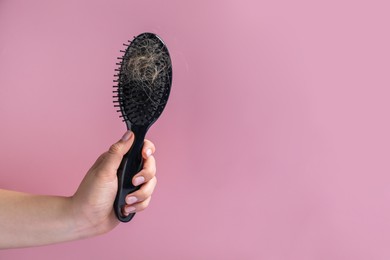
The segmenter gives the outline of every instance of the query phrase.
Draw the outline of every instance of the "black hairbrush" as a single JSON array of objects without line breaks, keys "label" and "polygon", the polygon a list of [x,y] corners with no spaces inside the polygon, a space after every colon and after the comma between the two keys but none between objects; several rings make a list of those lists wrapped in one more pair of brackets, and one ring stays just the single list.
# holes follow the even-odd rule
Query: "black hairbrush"
[{"label": "black hairbrush", "polygon": [[114,210],[119,220],[123,222],[127,222],[131,220],[136,213],[132,213],[127,216],[123,215],[123,208],[126,204],[125,199],[127,195],[139,189],[139,186],[133,186],[132,181],[133,176],[141,170],[143,165],[142,150],[145,136],[150,126],[158,119],[165,107],[169,96],[172,82],[172,69],[170,56],[167,48],[163,41],[156,35],[152,33],[143,33],[134,38],[129,44],[123,44],[127,47],[123,56],[118,58],[122,61],[116,64],[120,66],[116,78],[117,85],[114,91],[115,95],[114,106],[119,108],[118,112],[121,112],[121,116],[126,123],[127,129],[133,131],[135,139],[133,144],[128,153],[124,156],[117,172],[118,180],[118,189],[116,198],[114,204]]}]

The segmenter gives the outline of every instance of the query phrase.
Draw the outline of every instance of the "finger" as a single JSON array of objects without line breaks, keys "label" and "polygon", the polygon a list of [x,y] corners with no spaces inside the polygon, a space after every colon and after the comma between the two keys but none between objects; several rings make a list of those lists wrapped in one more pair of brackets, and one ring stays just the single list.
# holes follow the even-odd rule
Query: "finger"
[{"label": "finger", "polygon": [[119,167],[120,164],[123,157],[129,150],[133,143],[134,139],[134,135],[131,131],[127,131],[122,137],[119,141],[110,146],[109,150],[102,156],[104,156],[104,160],[103,161],[104,165],[111,168],[107,170],[112,170],[116,171]]},{"label": "finger", "polygon": [[133,177],[132,182],[134,186],[138,186],[150,180],[155,176],[156,172],[156,164],[154,156],[150,155],[147,159],[144,160],[143,169]]},{"label": "finger", "polygon": [[129,205],[140,202],[145,200],[152,195],[157,183],[157,178],[155,177],[149,181],[144,184],[140,189],[126,196],[126,203]]},{"label": "finger", "polygon": [[142,151],[143,158],[146,159],[151,155],[155,153],[155,148],[154,144],[150,141],[146,139],[145,138],[144,143]]},{"label": "finger", "polygon": [[141,202],[131,205],[129,205],[125,206],[123,210],[123,214],[126,216],[130,214],[130,213],[139,212],[147,208],[150,203],[151,199],[151,196],[145,200]]}]

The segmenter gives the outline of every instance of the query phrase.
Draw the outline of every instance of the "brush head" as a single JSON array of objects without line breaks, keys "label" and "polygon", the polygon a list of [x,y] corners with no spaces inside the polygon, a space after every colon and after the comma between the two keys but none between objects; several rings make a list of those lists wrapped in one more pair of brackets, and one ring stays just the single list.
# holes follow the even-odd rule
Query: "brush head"
[{"label": "brush head", "polygon": [[170,56],[167,48],[163,41],[156,35],[152,33],[143,33],[138,36],[128,45],[124,44],[128,48],[124,52],[123,57],[117,58],[121,60],[117,75],[118,79],[113,81],[118,83],[113,93],[117,93],[114,103],[118,103],[115,107],[119,107],[123,118],[129,129],[133,126],[144,126],[148,127],[156,121],[164,109],[168,99],[172,82],[172,69]]}]

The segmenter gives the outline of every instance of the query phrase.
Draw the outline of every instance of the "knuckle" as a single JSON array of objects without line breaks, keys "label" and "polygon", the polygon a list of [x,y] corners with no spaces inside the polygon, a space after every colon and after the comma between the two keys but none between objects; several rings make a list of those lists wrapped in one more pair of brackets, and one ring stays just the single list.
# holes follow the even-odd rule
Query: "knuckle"
[{"label": "knuckle", "polygon": [[142,171],[142,175],[145,177],[146,181],[150,180],[152,176],[151,177],[151,173],[150,170],[146,169],[143,169]]},{"label": "knuckle", "polygon": [[116,154],[120,153],[121,149],[121,145],[118,143],[114,143],[116,144],[111,145],[108,152],[112,154]]},{"label": "knuckle", "polygon": [[147,208],[149,206],[150,200],[151,199],[148,199],[146,200],[141,203],[140,202],[139,209],[139,210],[143,210]]},{"label": "knuckle", "polygon": [[151,200],[151,196],[146,200],[144,202],[144,206],[145,208],[149,206]]},{"label": "knuckle", "polygon": [[138,197],[144,200],[150,195],[149,192],[143,189],[141,189],[137,192],[139,192],[138,195]]},{"label": "knuckle", "polygon": [[148,148],[152,150],[153,152],[155,149],[155,145],[150,140],[146,139],[145,140],[145,148]]},{"label": "knuckle", "polygon": [[97,158],[95,162],[92,166],[90,170],[93,170],[100,166],[105,160],[105,159],[107,155],[107,153],[104,153],[102,154]]},{"label": "knuckle", "polygon": [[156,173],[156,167],[152,165],[150,165],[144,169],[145,175],[147,175],[150,179],[154,177]]},{"label": "knuckle", "polygon": [[100,162],[105,160],[107,156],[107,152],[106,152],[102,154],[98,157],[97,161],[99,161]]}]

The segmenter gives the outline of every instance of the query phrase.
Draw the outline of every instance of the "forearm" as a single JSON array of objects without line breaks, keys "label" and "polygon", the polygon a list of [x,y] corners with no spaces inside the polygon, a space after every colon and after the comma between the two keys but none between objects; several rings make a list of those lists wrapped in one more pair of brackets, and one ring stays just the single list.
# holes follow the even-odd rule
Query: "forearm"
[{"label": "forearm", "polygon": [[9,248],[35,246],[55,243],[77,239],[83,236],[75,224],[71,203],[72,198],[53,196],[34,195],[5,190],[0,190],[0,248]]}]

